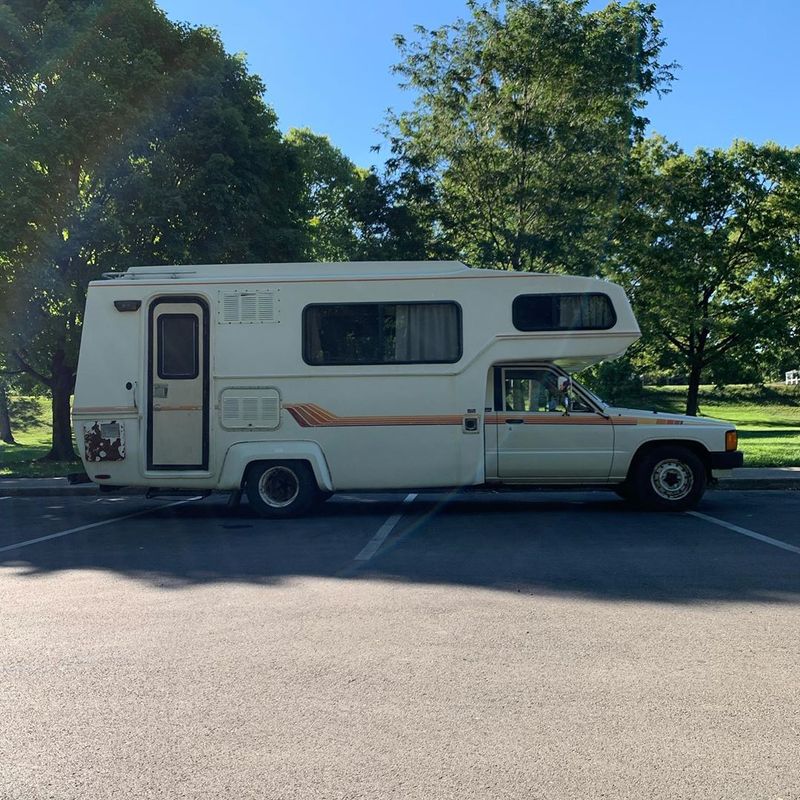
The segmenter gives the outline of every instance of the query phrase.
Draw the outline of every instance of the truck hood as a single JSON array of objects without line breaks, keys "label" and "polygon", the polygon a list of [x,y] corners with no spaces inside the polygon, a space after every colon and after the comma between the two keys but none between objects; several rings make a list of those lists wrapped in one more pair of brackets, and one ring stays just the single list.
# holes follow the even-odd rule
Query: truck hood
[{"label": "truck hood", "polygon": [[613,419],[617,417],[636,417],[641,423],[652,422],[656,423],[660,420],[668,421],[674,424],[697,425],[723,427],[730,429],[736,428],[734,424],[723,420],[704,416],[698,417],[658,412],[647,410],[610,406],[606,406],[604,410]]}]

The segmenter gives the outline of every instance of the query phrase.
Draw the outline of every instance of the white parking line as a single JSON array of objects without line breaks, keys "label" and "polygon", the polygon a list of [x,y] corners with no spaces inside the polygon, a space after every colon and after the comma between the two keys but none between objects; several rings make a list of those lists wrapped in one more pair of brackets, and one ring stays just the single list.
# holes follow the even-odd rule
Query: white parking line
[{"label": "white parking line", "polygon": [[85,525],[48,535],[16,543],[0,548],[0,553],[25,547],[41,542],[66,536],[71,534],[117,522],[161,510],[181,505],[201,498],[198,496],[156,507],[146,509],[110,519]]},{"label": "white parking line", "polygon": [[3,500],[12,499],[12,496],[2,496],[4,497],[0,497],[0,500]]},{"label": "white parking line", "polygon": [[[391,532],[399,522],[403,515],[403,510],[389,517],[379,529],[375,535],[359,553],[355,558],[355,561],[365,561],[370,559],[376,552]],[[403,499],[403,504],[410,504],[417,497],[417,493],[410,493]]]},{"label": "white parking line", "polygon": [[718,519],[699,512],[689,511],[688,514],[695,517],[712,523],[749,537],[793,553],[800,554],[800,547],[795,546],[782,541],[730,523]]}]

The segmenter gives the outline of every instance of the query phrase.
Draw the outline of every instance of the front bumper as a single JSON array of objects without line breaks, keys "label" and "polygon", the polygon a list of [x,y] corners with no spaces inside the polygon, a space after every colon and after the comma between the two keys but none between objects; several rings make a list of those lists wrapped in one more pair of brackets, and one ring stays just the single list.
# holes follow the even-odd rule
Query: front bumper
[{"label": "front bumper", "polygon": [[728,470],[743,467],[743,453],[740,451],[731,451],[727,452],[709,452],[710,466],[712,470]]}]

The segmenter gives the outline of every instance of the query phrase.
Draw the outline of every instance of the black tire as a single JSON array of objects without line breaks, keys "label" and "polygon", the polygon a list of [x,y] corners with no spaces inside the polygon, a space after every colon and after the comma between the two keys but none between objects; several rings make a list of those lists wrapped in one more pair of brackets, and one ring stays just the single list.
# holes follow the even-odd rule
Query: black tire
[{"label": "black tire", "polygon": [[684,511],[697,505],[705,490],[707,481],[707,475],[705,467],[699,456],[688,448],[677,445],[663,445],[647,452],[636,461],[629,476],[629,483],[634,501],[645,509],[657,511]]},{"label": "black tire", "polygon": [[267,518],[287,518],[300,516],[306,513],[315,505],[319,498],[319,490],[312,470],[306,461],[273,461],[255,464],[247,471],[246,490],[250,506],[261,516]]},{"label": "black tire", "polygon": [[626,482],[613,486],[613,490],[618,496],[624,500],[629,501],[633,499],[633,492],[629,484]]}]

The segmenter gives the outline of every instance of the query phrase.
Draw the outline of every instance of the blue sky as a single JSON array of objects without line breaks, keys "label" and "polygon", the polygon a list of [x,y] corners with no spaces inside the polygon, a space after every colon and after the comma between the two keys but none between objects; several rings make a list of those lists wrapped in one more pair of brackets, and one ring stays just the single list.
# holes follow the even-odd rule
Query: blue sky
[{"label": "blue sky", "polygon": [[[400,91],[390,70],[397,54],[391,38],[396,32],[409,36],[417,23],[433,28],[466,14],[464,0],[404,0],[400,3],[377,0],[263,0],[161,0],[159,4],[172,20],[216,27],[230,52],[246,52],[250,69],[261,76],[267,86],[266,99],[278,114],[281,130],[305,126],[328,137],[361,167],[380,159],[369,148],[382,140],[376,131],[388,106],[397,109],[409,106],[409,94]],[[671,94],[651,102],[646,113],[653,128],[690,151],[699,146],[726,147],[737,137],[761,143],[770,139],[787,146],[800,145],[800,1],[786,0],[661,0],[657,5],[668,43],[664,59],[681,63]],[[590,7],[601,7],[605,3],[593,0]]]}]

